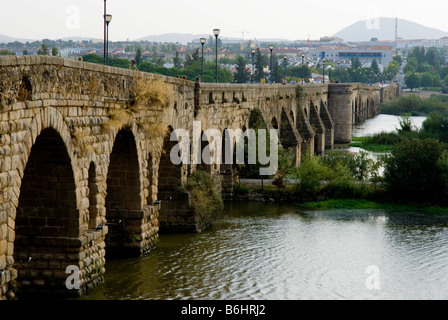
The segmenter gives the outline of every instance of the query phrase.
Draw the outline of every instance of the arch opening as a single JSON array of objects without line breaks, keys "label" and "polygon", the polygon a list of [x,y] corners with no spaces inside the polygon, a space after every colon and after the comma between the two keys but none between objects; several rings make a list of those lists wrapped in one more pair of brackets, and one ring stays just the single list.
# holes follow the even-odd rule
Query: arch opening
[{"label": "arch opening", "polygon": [[163,233],[170,232],[183,231],[188,228],[188,223],[193,224],[194,229],[194,218],[191,222],[192,213],[189,209],[188,200],[188,194],[179,189],[183,184],[183,163],[175,164],[171,161],[170,154],[171,150],[175,147],[178,142],[169,140],[174,129],[170,126],[164,139],[162,153],[160,159],[158,170],[158,198],[161,202],[159,213],[159,232]]},{"label": "arch opening", "polygon": [[68,253],[79,249],[77,242],[69,239],[79,239],[80,233],[79,211],[77,207],[76,185],[71,161],[64,143],[58,132],[52,128],[47,128],[41,132],[31,150],[22,180],[15,224],[14,258],[15,266],[18,271],[19,292],[26,294],[37,290],[62,291],[66,292],[65,283],[66,276],[65,269],[68,264],[75,264]]},{"label": "arch opening", "polygon": [[99,214],[98,201],[98,197],[99,189],[97,183],[96,168],[95,164],[91,161],[88,172],[88,183],[89,195],[88,193],[89,201],[89,215],[88,226],[91,231],[97,226],[101,224],[101,220]]},{"label": "arch opening", "polygon": [[[131,131],[123,129],[117,134],[111,154],[107,178],[107,195],[105,201],[107,223],[109,230],[106,239],[107,256],[122,256],[132,252],[135,248],[129,245],[135,242],[134,235],[134,221],[141,211],[142,205],[140,175],[140,169],[135,139]],[[140,230],[136,230],[137,235]]]}]

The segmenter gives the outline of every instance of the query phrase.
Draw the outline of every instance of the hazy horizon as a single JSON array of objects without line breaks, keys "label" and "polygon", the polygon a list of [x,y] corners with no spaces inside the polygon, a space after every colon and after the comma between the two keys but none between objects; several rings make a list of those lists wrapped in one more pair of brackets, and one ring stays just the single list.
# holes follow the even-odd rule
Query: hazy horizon
[{"label": "hazy horizon", "polygon": [[[328,36],[332,36],[344,28],[359,21],[383,17],[389,17],[407,20],[432,28],[448,32],[448,26],[445,21],[445,14],[448,10],[448,2],[441,3],[435,0],[428,0],[424,6],[413,1],[387,1],[383,0],[362,2],[351,0],[332,1],[326,0],[317,3],[311,0],[296,1],[288,0],[279,3],[263,0],[254,1],[250,0],[242,1],[230,0],[223,2],[208,0],[179,0],[165,1],[155,0],[148,2],[141,0],[118,1],[114,0],[107,0],[107,13],[112,15],[109,31],[109,41],[137,40],[144,37],[169,33],[192,34],[211,34],[214,28],[221,29],[220,36],[225,38],[301,40],[309,38],[313,40]],[[78,0],[76,4],[68,0],[42,0],[38,2],[29,0],[19,0],[3,3],[0,15],[0,34],[15,38],[39,40],[46,39],[54,40],[75,37],[103,39],[103,21],[104,1]]]}]

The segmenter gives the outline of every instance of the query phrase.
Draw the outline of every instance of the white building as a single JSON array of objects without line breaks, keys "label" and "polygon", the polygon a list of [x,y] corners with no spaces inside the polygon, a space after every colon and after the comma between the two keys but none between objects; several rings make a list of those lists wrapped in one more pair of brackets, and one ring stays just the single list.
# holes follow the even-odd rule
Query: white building
[{"label": "white building", "polygon": [[337,65],[338,60],[342,64],[348,65],[352,58],[358,57],[364,67],[369,67],[375,58],[380,67],[387,67],[393,59],[393,51],[392,46],[362,45],[363,46],[351,47],[319,47],[311,50],[310,54],[313,60],[322,60],[324,57],[327,61],[331,61]]}]

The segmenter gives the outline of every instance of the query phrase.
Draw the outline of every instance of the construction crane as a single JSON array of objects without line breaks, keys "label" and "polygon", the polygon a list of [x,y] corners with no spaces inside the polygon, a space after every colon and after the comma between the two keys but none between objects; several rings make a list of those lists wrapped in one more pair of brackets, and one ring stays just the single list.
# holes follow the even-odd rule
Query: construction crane
[{"label": "construction crane", "polygon": [[244,41],[244,35],[249,33],[250,32],[246,32],[243,30],[241,31],[233,31],[233,33],[238,33],[242,34],[242,41]]}]

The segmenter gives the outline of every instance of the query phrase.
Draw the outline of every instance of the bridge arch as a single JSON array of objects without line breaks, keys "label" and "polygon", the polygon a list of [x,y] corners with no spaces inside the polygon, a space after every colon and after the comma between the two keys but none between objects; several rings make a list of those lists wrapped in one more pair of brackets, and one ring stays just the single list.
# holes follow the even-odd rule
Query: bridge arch
[{"label": "bridge arch", "polygon": [[131,219],[135,213],[142,209],[142,189],[140,164],[135,137],[132,131],[127,128],[123,128],[116,135],[110,155],[106,181],[107,189],[107,194],[105,200],[106,214],[106,218],[109,231],[106,239],[107,255],[121,255],[125,254],[125,247],[131,241],[130,237],[132,225]]},{"label": "bridge arch", "polygon": [[20,191],[15,216],[14,267],[18,269],[18,280],[22,293],[39,288],[51,288],[60,289],[59,285],[61,280],[66,278],[65,271],[66,265],[71,263],[76,265],[76,262],[70,262],[71,256],[66,253],[78,247],[78,242],[69,240],[79,238],[81,231],[81,227],[77,171],[73,161],[74,150],[71,140],[69,131],[63,120],[63,116],[52,107],[48,107],[43,110],[32,119],[23,141],[26,152],[23,152],[21,162],[24,166],[15,168],[21,178],[17,187]]},{"label": "bridge arch", "polygon": [[89,166],[88,173],[88,197],[89,201],[88,214],[89,214],[88,219],[88,229],[92,230],[103,223],[100,212],[99,205],[100,201],[99,196],[100,196],[97,171],[97,167],[95,162],[91,161]]},{"label": "bridge arch", "polygon": [[[168,126],[166,134],[163,141],[159,163],[157,177],[158,186],[157,189],[157,197],[161,204],[159,215],[159,228],[160,232],[169,232],[176,231],[179,225],[185,222],[185,216],[189,216],[190,211],[188,209],[188,195],[180,191],[180,187],[184,184],[184,177],[187,173],[185,167],[189,165],[182,163],[175,164],[171,161],[170,154],[171,150],[179,143],[176,141],[171,141],[171,136],[174,130],[172,126]],[[178,210],[179,208],[183,208],[183,210]]]},{"label": "bridge arch", "polygon": [[221,184],[222,195],[224,199],[229,199],[233,198],[234,176],[233,167],[236,162],[235,159],[235,151],[236,143],[233,138],[230,134],[227,128],[225,128],[222,133],[221,156],[220,173],[222,177]]}]

